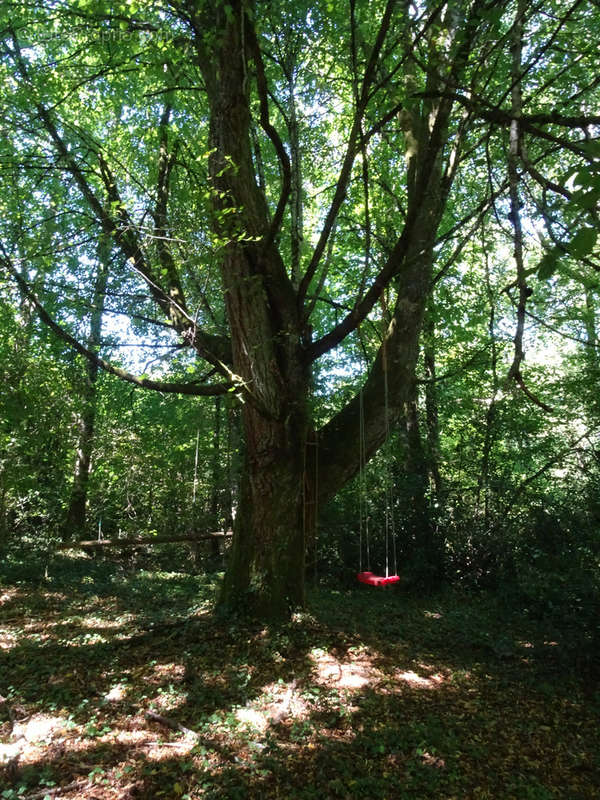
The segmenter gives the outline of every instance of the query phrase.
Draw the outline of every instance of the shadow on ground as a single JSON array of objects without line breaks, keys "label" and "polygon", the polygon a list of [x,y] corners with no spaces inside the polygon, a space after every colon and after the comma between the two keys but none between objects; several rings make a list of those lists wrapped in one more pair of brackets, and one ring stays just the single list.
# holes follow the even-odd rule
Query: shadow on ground
[{"label": "shadow on ground", "polygon": [[97,798],[352,798],[370,794],[385,798],[588,798],[597,796],[599,775],[597,717],[600,705],[596,689],[569,667],[568,653],[539,625],[503,613],[496,602],[450,595],[415,600],[398,591],[318,589],[311,598],[312,615],[299,615],[287,626],[272,630],[221,620],[210,612],[216,579],[160,572],[127,575],[106,564],[65,559],[53,566],[53,577],[7,575],[0,590],[0,708],[4,798],[33,797]]}]

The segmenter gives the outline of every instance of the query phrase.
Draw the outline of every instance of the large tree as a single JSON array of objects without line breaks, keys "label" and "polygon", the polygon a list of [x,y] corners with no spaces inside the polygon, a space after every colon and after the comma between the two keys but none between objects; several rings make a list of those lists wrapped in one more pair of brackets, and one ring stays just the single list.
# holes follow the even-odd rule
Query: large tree
[{"label": "large tree", "polygon": [[[233,547],[222,596],[224,605],[249,607],[264,616],[282,616],[304,601],[304,557],[317,509],[358,472],[362,446],[369,458],[414,402],[419,340],[428,298],[462,248],[492,212],[513,246],[515,278],[515,356],[508,377],[536,403],[543,404],[523,373],[524,331],[529,275],[540,267],[542,278],[550,276],[563,252],[592,261],[599,190],[596,104],[598,97],[594,32],[600,29],[600,16],[594,2],[524,4],[479,0],[419,2],[349,0],[345,3],[252,2],[49,0],[42,2],[4,2],[2,14],[2,162],[11,166],[2,178],[20,184],[32,223],[24,233],[12,224],[14,204],[3,202],[1,261],[44,320],[88,360],[131,383],[162,391],[201,395],[237,394],[243,410],[245,462]],[[74,320],[78,285],[95,267],[94,245],[111,241],[106,291],[119,297],[118,312],[128,313],[140,336],[155,323],[161,336],[177,336],[176,365],[171,374],[136,375],[98,355]],[[321,362],[330,368],[340,346],[369,358],[361,392],[318,426],[311,402],[313,377]],[[541,264],[527,261],[528,245],[541,254],[532,219],[545,222],[547,251]],[[40,231],[50,229],[53,248],[40,248]],[[364,408],[364,444],[359,438],[359,408]],[[194,352],[195,359],[181,359],[181,347]],[[38,288],[28,280],[35,268]]]}]

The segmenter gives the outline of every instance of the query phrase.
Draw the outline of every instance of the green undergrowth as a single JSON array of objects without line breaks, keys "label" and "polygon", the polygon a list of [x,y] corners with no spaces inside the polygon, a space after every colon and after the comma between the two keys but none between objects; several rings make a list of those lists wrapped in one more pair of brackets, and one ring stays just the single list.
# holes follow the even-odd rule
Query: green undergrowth
[{"label": "green undergrowth", "polygon": [[413,597],[402,589],[312,587],[308,613],[296,614],[288,624],[274,629],[223,619],[211,612],[220,577],[156,571],[129,571],[112,562],[63,556],[49,563],[5,561],[0,570],[0,757],[2,764],[0,798],[47,797],[266,798],[520,798],[588,798],[600,796],[598,717],[600,697],[589,659],[582,661],[569,639],[553,620],[524,614],[505,595],[444,593]]}]

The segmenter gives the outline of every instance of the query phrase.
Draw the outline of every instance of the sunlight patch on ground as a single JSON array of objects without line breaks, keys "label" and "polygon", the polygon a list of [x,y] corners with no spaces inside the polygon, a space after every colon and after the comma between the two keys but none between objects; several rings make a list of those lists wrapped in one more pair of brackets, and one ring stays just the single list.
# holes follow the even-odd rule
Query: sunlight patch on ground
[{"label": "sunlight patch on ground", "polygon": [[93,769],[93,758],[86,762],[86,753],[93,753],[102,745],[112,747],[119,746],[124,748],[123,758],[139,749],[147,760],[157,761],[187,755],[197,743],[196,739],[185,736],[174,741],[167,741],[172,735],[179,737],[178,733],[151,724],[139,714],[120,720],[120,726],[113,721],[113,731],[100,736],[86,736],[84,727],[78,726],[67,732],[67,720],[61,717],[54,717],[38,714],[21,725],[16,723],[10,743],[0,744],[0,765],[18,757],[21,766],[38,764],[48,759],[62,758],[68,754],[69,758],[77,757],[78,763],[86,769]]},{"label": "sunlight patch on ground", "polygon": [[109,742],[116,743],[127,748],[144,748],[144,757],[150,760],[157,761],[176,756],[183,756],[190,752],[198,743],[195,739],[186,737],[180,738],[175,741],[162,741],[163,735],[157,740],[156,731],[145,728],[136,730],[121,730],[115,735],[105,740]]},{"label": "sunlight patch on ground", "polygon": [[145,756],[147,760],[157,762],[186,755],[192,750],[197,743],[196,740],[184,739],[180,741],[167,743],[153,742],[146,743]]},{"label": "sunlight patch on ground", "polygon": [[17,636],[9,631],[5,629],[0,629],[0,650],[9,650],[13,648],[17,645]]},{"label": "sunlight patch on ground", "polygon": [[[61,728],[56,730],[50,738],[42,742],[29,742],[22,737],[12,744],[18,747],[17,752],[20,767],[43,763],[56,758],[61,758],[68,753],[72,758],[76,753],[80,764],[83,764],[82,757],[88,752],[94,751],[100,738],[82,738],[82,729],[73,729],[69,735],[63,736],[65,729]],[[93,768],[90,763],[89,768]]]},{"label": "sunlight patch on ground", "polygon": [[242,726],[254,731],[264,733],[270,725],[277,724],[287,721],[298,721],[308,718],[310,711],[308,705],[296,689],[296,680],[290,683],[276,682],[265,685],[260,696],[249,705],[237,709],[236,718]]},{"label": "sunlight patch on ground", "polygon": [[162,663],[153,665],[153,670],[154,674],[151,679],[156,679],[156,678],[182,681],[185,674],[185,667],[179,663],[173,662],[166,663]]},{"label": "sunlight patch on ground", "polygon": [[69,602],[70,598],[65,594],[61,592],[53,591],[43,591],[39,593],[38,597],[43,599],[45,601],[50,601],[61,604],[61,607]]},{"label": "sunlight patch on ground", "polygon": [[87,627],[94,629],[119,629],[130,623],[131,620],[123,618],[113,619],[108,619],[95,616],[88,616],[81,619],[81,625]]},{"label": "sunlight patch on ground", "polygon": [[20,594],[18,589],[14,588],[14,589],[4,589],[0,595],[0,606],[5,604],[18,597]]},{"label": "sunlight patch on ground", "polygon": [[428,611],[427,610],[423,612],[423,613],[425,617],[433,619],[442,619],[443,615],[441,613]]},{"label": "sunlight patch on ground", "polygon": [[373,665],[371,658],[364,653],[359,653],[350,661],[341,661],[333,655],[326,652],[316,650],[311,653],[311,658],[313,662],[316,682],[326,686],[333,683],[337,688],[351,690],[358,690],[381,681],[384,677],[383,673]]},{"label": "sunlight patch on ground", "polygon": [[396,671],[395,676],[396,680],[406,683],[414,687],[432,689],[439,688],[445,680],[444,676],[437,674],[432,675],[428,677],[423,677],[411,670],[406,671]]},{"label": "sunlight patch on ground", "polygon": [[110,689],[104,696],[103,699],[106,702],[113,703],[120,702],[126,698],[128,691],[126,687],[122,684],[117,684]]},{"label": "sunlight patch on ground", "polygon": [[[101,642],[107,641],[101,633],[94,633],[97,631],[114,632],[116,636],[126,625],[130,626],[132,620],[124,618],[112,619],[104,619],[94,616],[79,618],[45,619],[39,618],[31,620],[23,627],[29,637],[33,634],[40,634],[43,638],[37,637],[38,641],[52,638],[64,644],[75,644]],[[126,639],[132,635],[128,633]]]},{"label": "sunlight patch on ground", "polygon": [[63,734],[66,729],[66,721],[63,717],[40,714],[35,714],[26,721],[22,723],[16,722],[13,728],[13,737],[16,739],[22,737],[29,742],[34,742],[49,741]]},{"label": "sunlight patch on ground", "polygon": [[306,718],[309,714],[309,708],[307,704],[300,694],[296,691],[297,685],[295,680],[290,683],[274,683],[268,684],[265,688],[266,695],[270,701],[267,707],[268,715],[271,721],[277,722],[282,721],[288,717],[298,720]]},{"label": "sunlight patch on ground", "polygon": [[14,723],[10,742],[0,743],[0,765],[18,757],[23,762],[39,760],[40,745],[48,743],[60,738],[64,735],[67,729],[67,721],[64,717],[47,715],[39,713],[33,715],[26,720]]},{"label": "sunlight patch on ground", "polygon": [[437,769],[441,769],[445,768],[446,764],[444,759],[434,754],[432,754],[427,751],[417,751],[417,755],[420,757],[421,763],[427,766],[436,768]]},{"label": "sunlight patch on ground", "polygon": [[[60,639],[59,643],[63,646],[75,648],[86,647],[91,645],[106,644],[110,642],[110,639],[98,633],[92,633],[88,632],[77,635],[70,640],[66,639]],[[42,640],[46,640],[51,637],[45,636]]]},{"label": "sunlight patch on ground", "polygon": [[17,757],[22,751],[25,745],[24,740],[13,742],[3,744],[0,742],[0,766]]},{"label": "sunlight patch on ground", "polygon": [[159,694],[152,698],[152,706],[156,706],[156,709],[161,713],[174,711],[186,704],[188,698],[187,693],[183,694],[181,693],[175,694],[168,692]]},{"label": "sunlight patch on ground", "polygon": [[236,713],[236,718],[242,726],[263,733],[266,731],[269,726],[269,722],[264,713],[254,708],[245,707],[237,710]]}]

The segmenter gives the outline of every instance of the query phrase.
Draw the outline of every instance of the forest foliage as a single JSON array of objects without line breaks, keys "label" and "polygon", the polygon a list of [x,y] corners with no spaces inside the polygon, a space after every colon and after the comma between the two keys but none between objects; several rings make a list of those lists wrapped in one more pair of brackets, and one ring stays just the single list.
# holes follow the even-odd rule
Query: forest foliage
[{"label": "forest foliage", "polygon": [[[446,91],[429,84],[454,56],[462,71],[441,155],[458,166],[437,222],[413,394],[404,389],[387,443],[320,513],[307,569],[319,579],[347,584],[359,567],[359,517],[369,518],[374,562],[382,568],[385,515],[393,514],[400,571],[407,583],[431,587],[444,581],[505,592],[536,614],[560,615],[591,651],[598,641],[600,439],[597,212],[600,188],[595,30],[600,27],[596,3],[498,4],[295,4],[279,3],[253,11],[248,4],[216,4],[226,30],[243,6],[264,54],[247,59],[253,176],[273,219],[287,200],[276,242],[292,283],[297,287],[321,244],[321,268],[306,286],[312,346],[323,341],[360,303],[394,249],[411,210],[411,136]],[[241,210],[221,202],[217,183],[240,165],[212,166],[210,81],[189,50],[196,34],[188,5],[98,2],[4,3],[2,23],[2,148],[0,350],[0,542],[5,552],[24,548],[49,554],[68,538],[197,533],[228,528],[239,507],[250,398],[234,381],[215,397],[175,395],[167,384],[196,387],[221,370],[201,360],[206,344],[218,349],[229,313],[218,264],[227,248],[253,248]],[[382,345],[403,301],[399,274],[389,274],[387,290],[352,331],[313,363],[307,401],[313,430],[324,428],[353,401],[381,361]],[[191,310],[207,337],[192,350],[188,333],[133,251],[138,242],[161,281],[175,262]],[[85,517],[78,530],[68,529],[83,430],[88,425]],[[129,374],[164,391],[148,392],[88,366],[73,340]],[[219,554],[179,546],[155,551],[176,561],[193,551],[198,569],[222,567]],[[469,49],[457,59],[464,32],[459,11],[475,31]],[[39,319],[39,308],[67,334],[61,340]],[[387,46],[370,75],[379,29]],[[519,118],[521,142],[513,153],[512,120]],[[373,94],[361,106],[361,77]],[[339,177],[352,150],[349,179]],[[169,191],[168,220],[160,191]],[[206,34],[205,47],[220,46]]]},{"label": "forest foliage", "polygon": [[[296,0],[4,0],[0,4],[0,788],[1,798],[234,797],[590,798],[597,789],[600,627],[600,353],[599,325],[600,81],[597,68],[600,9],[596,0],[445,0]],[[400,581],[385,589],[363,586],[355,578],[363,570],[399,572]]]}]

